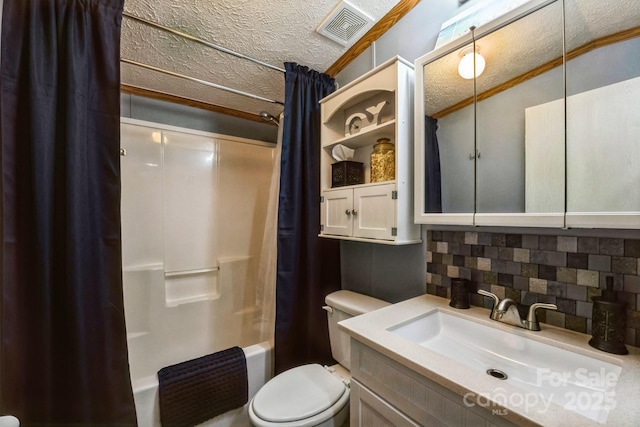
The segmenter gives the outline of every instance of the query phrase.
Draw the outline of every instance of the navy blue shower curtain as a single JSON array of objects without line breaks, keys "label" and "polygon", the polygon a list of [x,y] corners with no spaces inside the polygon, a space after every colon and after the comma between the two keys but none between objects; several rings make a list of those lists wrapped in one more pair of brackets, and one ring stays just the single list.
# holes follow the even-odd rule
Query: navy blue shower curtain
[{"label": "navy blue shower curtain", "polygon": [[0,413],[18,416],[23,426],[40,425],[114,426],[135,425],[136,419],[129,373],[122,289],[120,223],[119,95],[120,77],[119,65],[120,31],[123,0],[5,0],[2,27],[0,82],[0,119],[2,214],[2,273],[1,294]]},{"label": "navy blue shower curtain", "polygon": [[424,188],[425,194],[425,199],[424,213],[442,213],[441,188],[441,169],[439,151],[439,146],[437,137],[438,121],[430,116],[425,116],[425,184]]},{"label": "navy blue shower curtain", "polygon": [[322,309],[325,295],[340,289],[340,268],[339,241],[319,238],[320,212],[320,165],[320,106],[318,101],[334,91],[334,81],[329,76],[293,63],[286,63],[284,120],[278,220],[278,249],[276,295],[275,358],[275,373],[306,363],[330,364],[332,360],[329,343],[326,313]]}]

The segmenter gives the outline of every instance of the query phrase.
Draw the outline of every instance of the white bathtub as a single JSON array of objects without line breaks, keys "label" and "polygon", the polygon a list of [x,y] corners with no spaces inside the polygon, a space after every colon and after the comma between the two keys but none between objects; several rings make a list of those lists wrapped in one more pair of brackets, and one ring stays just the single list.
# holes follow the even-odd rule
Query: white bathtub
[{"label": "white bathtub", "polygon": [[[266,341],[243,348],[247,362],[249,402],[257,392],[273,375],[273,348],[272,343]],[[157,375],[153,375],[140,380],[133,385],[134,397],[139,427],[161,427],[159,412],[158,385]],[[247,412],[248,404],[243,407],[228,412],[205,422],[200,426],[215,427],[239,427],[250,426],[249,418]]]}]

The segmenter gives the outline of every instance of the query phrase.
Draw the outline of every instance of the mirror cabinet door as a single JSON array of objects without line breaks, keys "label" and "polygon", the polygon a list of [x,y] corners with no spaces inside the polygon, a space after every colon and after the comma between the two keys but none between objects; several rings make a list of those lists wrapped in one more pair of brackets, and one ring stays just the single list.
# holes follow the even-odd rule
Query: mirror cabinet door
[{"label": "mirror cabinet door", "polygon": [[513,225],[547,226],[562,226],[564,221],[565,187],[565,155],[563,47],[563,0],[556,0],[513,22],[477,39],[476,48],[486,61],[485,71],[476,78],[476,111],[477,164],[476,225],[509,225],[509,216],[514,221]]},{"label": "mirror cabinet door", "polygon": [[470,44],[424,65],[424,116],[422,121],[424,125],[424,141],[416,142],[424,144],[424,189],[422,209],[424,213],[468,214],[469,224],[472,220],[475,202],[474,182],[475,168],[474,159],[473,96],[474,90],[473,79],[465,79],[460,76],[458,69],[462,53],[473,52],[473,45]]},{"label": "mirror cabinet door", "polygon": [[565,0],[566,5],[567,95],[567,226],[588,227],[640,228],[640,8],[636,0],[609,2],[597,0]]}]

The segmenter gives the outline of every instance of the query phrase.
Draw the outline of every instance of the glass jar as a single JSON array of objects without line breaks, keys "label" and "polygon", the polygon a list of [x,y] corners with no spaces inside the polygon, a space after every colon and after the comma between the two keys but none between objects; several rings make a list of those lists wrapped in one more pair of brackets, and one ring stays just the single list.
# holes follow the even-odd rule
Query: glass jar
[{"label": "glass jar", "polygon": [[374,146],[370,157],[371,171],[370,182],[377,182],[390,181],[395,179],[395,146],[391,143],[389,138],[380,138]]}]

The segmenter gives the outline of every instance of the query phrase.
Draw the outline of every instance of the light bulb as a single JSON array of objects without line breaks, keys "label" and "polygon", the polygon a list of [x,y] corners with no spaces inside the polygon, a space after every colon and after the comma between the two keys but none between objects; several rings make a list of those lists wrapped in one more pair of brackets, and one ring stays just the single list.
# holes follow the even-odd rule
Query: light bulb
[{"label": "light bulb", "polygon": [[[465,79],[474,79],[474,52],[469,52],[464,55],[460,62],[458,67],[458,71],[461,77]],[[476,70],[475,77],[481,75],[484,70],[486,64],[485,60],[483,56],[476,52],[475,55],[475,66]]]}]

